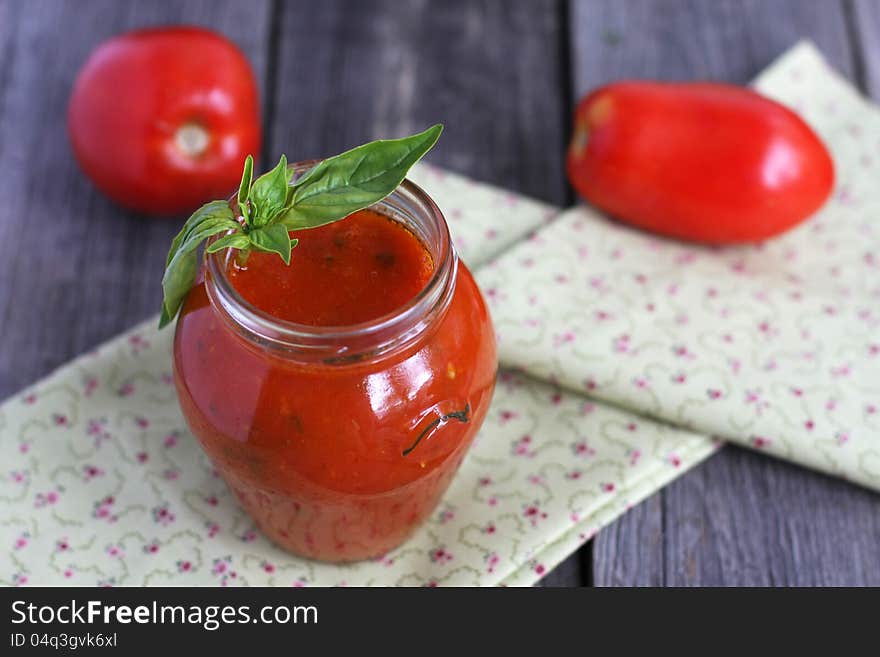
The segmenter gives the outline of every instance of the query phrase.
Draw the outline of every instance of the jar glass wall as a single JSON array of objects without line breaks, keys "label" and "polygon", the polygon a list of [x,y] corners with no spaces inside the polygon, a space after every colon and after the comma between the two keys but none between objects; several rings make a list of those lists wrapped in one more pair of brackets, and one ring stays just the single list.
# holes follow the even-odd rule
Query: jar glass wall
[{"label": "jar glass wall", "polygon": [[[495,383],[496,363],[494,336],[486,306],[468,269],[457,260],[444,218],[432,200],[414,184],[407,181],[373,209],[404,225],[422,242],[434,261],[433,277],[418,296],[388,315],[353,326],[312,326],[279,320],[257,309],[240,296],[228,281],[223,252],[208,257],[203,280],[190,291],[178,322],[174,346],[174,373],[181,407],[191,429],[244,508],[272,541],[295,554],[323,560],[348,561],[378,556],[399,544],[431,513],[451,481],[487,411]],[[294,165],[300,173],[312,163]]]}]

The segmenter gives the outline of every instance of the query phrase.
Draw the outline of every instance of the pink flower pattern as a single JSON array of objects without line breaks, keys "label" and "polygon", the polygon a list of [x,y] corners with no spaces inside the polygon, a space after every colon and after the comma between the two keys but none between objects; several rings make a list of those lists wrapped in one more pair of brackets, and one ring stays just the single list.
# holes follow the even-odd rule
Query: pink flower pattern
[{"label": "pink flower pattern", "polygon": [[[463,260],[477,273],[497,327],[502,364],[493,409],[440,507],[406,544],[373,561],[343,568],[299,560],[279,551],[251,525],[186,429],[174,402],[169,331],[157,333],[153,320],[30,388],[0,408],[7,449],[0,481],[0,511],[14,523],[0,531],[0,583],[10,585],[69,583],[86,585],[195,584],[275,584],[290,585],[392,583],[424,585],[532,583],[631,504],[718,448],[717,435],[821,469],[830,461],[850,480],[880,488],[880,450],[871,440],[880,432],[880,398],[869,383],[880,379],[880,263],[877,231],[867,211],[877,183],[865,166],[876,166],[876,154],[865,160],[865,139],[880,132],[880,117],[851,100],[851,92],[828,75],[808,50],[799,52],[800,82],[777,68],[758,86],[799,107],[833,148],[841,184],[832,202],[805,225],[764,245],[728,250],[678,244],[610,223],[584,207],[560,214],[551,206],[496,191],[424,164],[413,174],[445,211]],[[835,114],[803,91],[818,80],[835,92]],[[647,410],[664,423],[624,409]],[[687,432],[669,424],[688,423]]]}]

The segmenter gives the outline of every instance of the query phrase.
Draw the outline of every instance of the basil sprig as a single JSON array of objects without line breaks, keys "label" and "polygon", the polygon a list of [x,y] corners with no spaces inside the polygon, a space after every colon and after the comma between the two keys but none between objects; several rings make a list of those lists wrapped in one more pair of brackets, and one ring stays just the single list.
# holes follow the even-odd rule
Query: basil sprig
[{"label": "basil sprig", "polygon": [[174,319],[194,282],[198,271],[198,248],[206,239],[224,233],[205,249],[210,254],[226,248],[239,249],[246,254],[250,249],[278,254],[287,265],[298,240],[290,238],[288,231],[318,227],[341,219],[356,211],[373,205],[392,193],[404,179],[408,171],[437,141],[444,127],[438,123],[425,131],[402,139],[374,141],[320,162],[291,184],[292,173],[284,155],[274,169],[253,181],[253,157],[246,157],[237,199],[240,217],[236,217],[226,201],[213,201],[204,205],[189,218],[171,245],[162,282],[163,301],[159,327],[163,327]]}]

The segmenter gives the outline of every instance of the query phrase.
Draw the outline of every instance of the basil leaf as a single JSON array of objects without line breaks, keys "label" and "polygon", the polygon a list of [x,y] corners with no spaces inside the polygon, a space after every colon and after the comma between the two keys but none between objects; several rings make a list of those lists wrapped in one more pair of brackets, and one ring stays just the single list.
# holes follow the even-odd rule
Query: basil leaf
[{"label": "basil leaf", "polygon": [[168,323],[173,320],[195,280],[198,267],[197,253],[193,250],[185,251],[180,249],[167,267],[162,280],[163,298],[162,314],[160,320],[159,328],[163,328]]},{"label": "basil leaf", "polygon": [[225,248],[246,249],[250,244],[250,240],[248,236],[241,232],[235,232],[220,238],[206,247],[206,252],[212,254]]},{"label": "basil leaf", "polygon": [[181,230],[173,240],[166,259],[166,268],[170,263],[180,246],[192,229],[208,216],[222,216],[227,210],[229,219],[234,220],[233,214],[225,201],[217,200],[205,204],[193,213],[185,223]]},{"label": "basil leaf", "polygon": [[[219,233],[232,230],[237,232],[241,230],[241,225],[237,222],[227,217],[210,216],[206,218],[191,231],[180,246],[178,251],[195,251],[205,239]],[[230,209],[229,216],[232,214]]]},{"label": "basil leaf", "polygon": [[173,318],[169,316],[163,303],[162,309],[161,310],[159,324],[158,328],[160,329],[170,323]]},{"label": "basil leaf", "polygon": [[354,212],[378,202],[395,190],[410,169],[436,142],[443,128],[438,124],[421,133],[401,139],[375,141],[323,161],[310,170],[292,186],[285,155],[273,170],[253,181],[253,158],[249,155],[245,161],[237,198],[244,225],[239,223],[226,201],[218,200],[205,204],[188,219],[173,241],[166,260],[166,267],[162,282],[163,294],[160,328],[174,320],[198,273],[198,248],[205,239],[221,233],[227,233],[208,246],[207,252],[215,253],[225,248],[253,249],[278,254],[288,266],[292,249],[298,245],[298,239],[291,240],[288,230],[315,227],[341,219]]},{"label": "basil leaf", "polygon": [[260,177],[253,183],[249,197],[258,210],[253,213],[252,226],[256,228],[268,224],[286,205],[290,175],[286,158],[283,154],[278,164],[274,169]]},{"label": "basil leaf", "polygon": [[247,203],[249,197],[253,174],[253,157],[249,154],[245,160],[242,177],[237,197],[237,203],[242,216],[247,224],[250,224]]},{"label": "basil leaf", "polygon": [[195,279],[198,269],[197,249],[204,240],[216,234],[230,230],[241,231],[241,225],[234,220],[232,211],[224,201],[214,201],[203,206],[189,218],[182,229],[174,239],[166,261],[166,267],[162,282],[163,292],[163,304],[160,319],[160,328],[169,323],[176,315]]},{"label": "basil leaf", "polygon": [[409,169],[435,144],[444,127],[438,124],[423,132],[403,139],[374,141],[323,161],[311,169],[293,185],[288,210],[277,220],[290,230],[311,228],[335,221],[378,202],[395,190],[405,177]]},{"label": "basil leaf", "polygon": [[251,245],[257,250],[279,254],[286,265],[290,264],[291,247],[296,245],[292,243],[290,237],[286,228],[280,223],[275,223],[264,227],[252,230],[248,235]]}]

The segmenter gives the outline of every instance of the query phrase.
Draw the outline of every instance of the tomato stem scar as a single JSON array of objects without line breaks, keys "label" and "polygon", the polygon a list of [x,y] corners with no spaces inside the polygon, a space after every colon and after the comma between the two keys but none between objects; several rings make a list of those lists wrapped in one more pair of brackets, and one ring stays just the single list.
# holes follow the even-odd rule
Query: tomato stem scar
[{"label": "tomato stem scar", "polygon": [[196,123],[186,123],[179,127],[175,134],[175,144],[180,151],[189,157],[196,157],[201,155],[207,149],[209,141],[209,135],[206,129],[202,126]]}]

